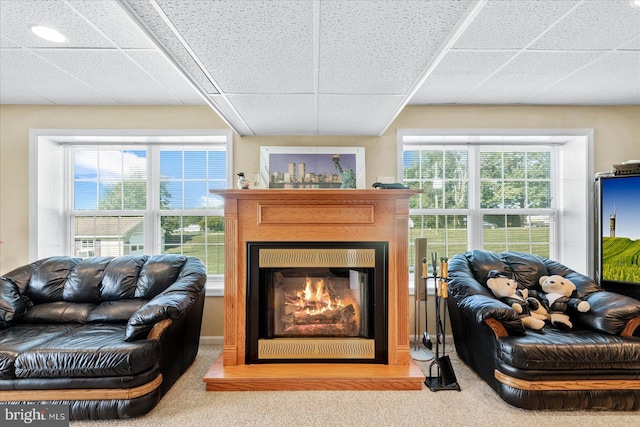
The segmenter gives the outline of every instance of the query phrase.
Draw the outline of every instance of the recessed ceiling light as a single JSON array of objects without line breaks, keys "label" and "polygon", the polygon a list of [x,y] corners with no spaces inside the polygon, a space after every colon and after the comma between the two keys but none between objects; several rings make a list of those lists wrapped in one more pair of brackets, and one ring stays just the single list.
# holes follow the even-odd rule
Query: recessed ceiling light
[{"label": "recessed ceiling light", "polygon": [[57,43],[62,43],[67,41],[67,38],[62,34],[56,30],[45,26],[36,25],[31,27],[31,31],[38,36],[46,40]]},{"label": "recessed ceiling light", "polygon": [[629,2],[632,7],[640,7],[640,0],[633,0]]}]

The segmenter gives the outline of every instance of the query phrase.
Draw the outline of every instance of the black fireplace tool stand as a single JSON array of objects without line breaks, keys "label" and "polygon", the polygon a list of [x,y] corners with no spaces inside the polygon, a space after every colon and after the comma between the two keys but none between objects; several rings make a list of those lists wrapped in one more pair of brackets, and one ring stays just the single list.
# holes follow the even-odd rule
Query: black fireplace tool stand
[{"label": "black fireplace tool stand", "polygon": [[440,274],[438,277],[437,262],[437,253],[432,253],[433,278],[436,285],[435,310],[436,334],[434,359],[429,368],[429,375],[424,382],[433,392],[444,390],[461,390],[449,358],[446,354],[446,344],[445,339],[447,311],[448,285],[449,280],[448,275],[448,258],[441,258],[440,263]]}]

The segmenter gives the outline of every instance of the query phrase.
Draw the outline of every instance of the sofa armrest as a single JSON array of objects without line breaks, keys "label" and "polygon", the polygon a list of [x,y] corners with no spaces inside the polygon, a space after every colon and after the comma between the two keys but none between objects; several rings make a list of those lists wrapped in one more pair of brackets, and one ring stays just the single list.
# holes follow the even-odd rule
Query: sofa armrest
[{"label": "sofa armrest", "polygon": [[632,335],[636,328],[632,326],[632,321],[640,316],[640,301],[630,297],[607,291],[601,291],[590,295],[586,298],[591,307],[589,311],[585,313],[578,313],[577,318],[588,327],[601,332],[614,335],[621,335],[624,329],[628,328],[625,333],[629,333],[629,329],[634,328],[630,332]]},{"label": "sofa armrest", "polygon": [[189,257],[185,263],[176,281],[164,291],[152,299],[134,313],[128,321],[125,333],[125,341],[131,341],[146,337],[157,322],[167,319],[177,320],[181,318],[194,304],[199,294],[203,291],[206,280],[205,266],[196,257]]},{"label": "sofa armrest", "polygon": [[507,334],[514,335],[524,335],[525,331],[524,326],[518,314],[511,307],[495,298],[479,294],[474,295],[470,295],[458,301],[457,304],[464,314],[473,319],[479,324],[484,323],[491,325],[487,320],[492,319],[502,324]]},{"label": "sofa armrest", "polygon": [[628,321],[625,327],[621,333],[620,335],[623,336],[640,336],[640,316],[638,316]]},{"label": "sofa armrest", "polygon": [[165,319],[156,323],[152,328],[147,336],[147,339],[152,340],[159,340],[163,333],[170,327],[173,322],[171,319]]}]

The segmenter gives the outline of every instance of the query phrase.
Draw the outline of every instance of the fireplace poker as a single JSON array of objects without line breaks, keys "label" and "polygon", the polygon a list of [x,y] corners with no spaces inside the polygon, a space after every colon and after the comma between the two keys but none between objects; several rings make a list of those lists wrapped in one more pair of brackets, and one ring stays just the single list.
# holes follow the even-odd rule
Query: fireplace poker
[{"label": "fireplace poker", "polygon": [[423,337],[423,343],[425,347],[431,350],[432,344],[428,329],[428,292],[427,285],[428,281],[427,258],[423,256],[422,261],[422,277],[424,287],[425,313],[425,329]]}]

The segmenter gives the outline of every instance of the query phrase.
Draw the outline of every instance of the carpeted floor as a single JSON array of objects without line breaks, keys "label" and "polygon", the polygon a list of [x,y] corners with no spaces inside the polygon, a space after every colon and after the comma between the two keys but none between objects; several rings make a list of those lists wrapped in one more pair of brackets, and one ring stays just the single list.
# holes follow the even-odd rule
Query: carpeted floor
[{"label": "carpeted floor", "polygon": [[[344,391],[206,392],[202,378],[221,351],[221,345],[202,345],[194,363],[150,413],[143,417],[127,420],[71,422],[74,427],[92,427],[117,425],[138,427],[239,426],[442,426],[552,426],[556,427],[575,426],[636,426],[640,417],[640,412],[568,411],[527,411],[513,407],[502,401],[488,385],[457,359],[454,352],[450,353],[452,364],[462,391],[431,391],[424,385],[422,391]],[[420,362],[421,367],[427,375],[429,362]]]}]

